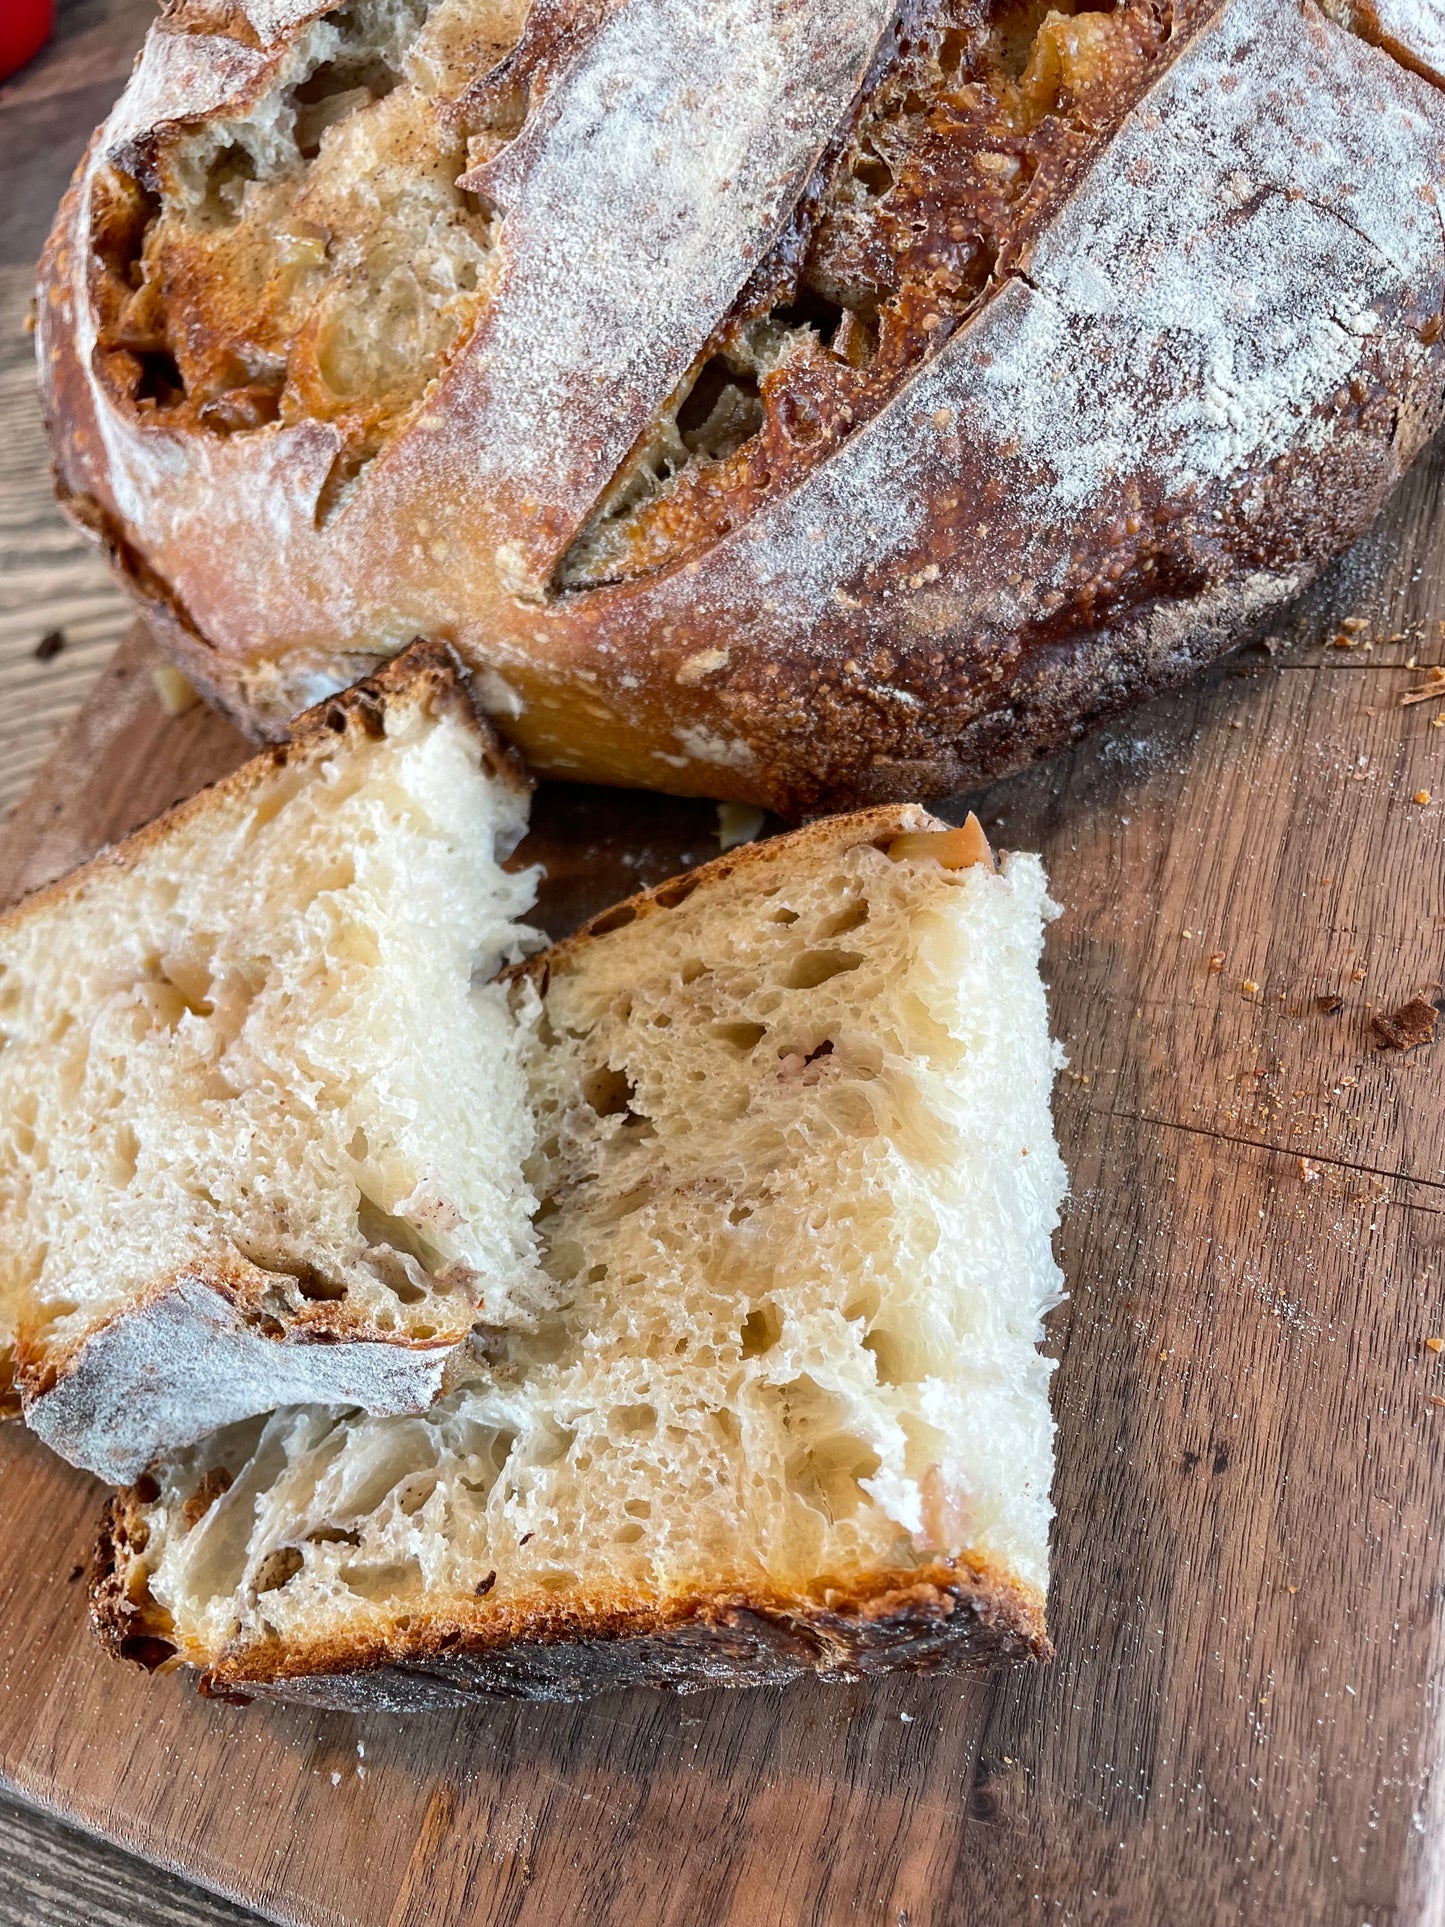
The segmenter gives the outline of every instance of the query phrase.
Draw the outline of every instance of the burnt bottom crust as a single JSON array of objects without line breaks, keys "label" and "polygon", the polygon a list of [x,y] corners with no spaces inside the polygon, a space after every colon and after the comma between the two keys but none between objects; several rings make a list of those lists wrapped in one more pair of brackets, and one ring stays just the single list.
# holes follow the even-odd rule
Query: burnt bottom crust
[{"label": "burnt bottom crust", "polygon": [[[485,1697],[570,1703],[634,1685],[682,1693],[725,1687],[781,1685],[810,1674],[827,1681],[850,1682],[893,1671],[979,1673],[1003,1664],[1051,1659],[1041,1596],[985,1562],[965,1556],[918,1571],[879,1571],[809,1594],[700,1593],[656,1604],[623,1598],[489,1616],[433,1612],[397,1615],[385,1629],[343,1641],[325,1637],[222,1654],[198,1670],[202,1695],[244,1702],[257,1696],[340,1710],[423,1711]],[[172,1642],[169,1615],[149,1595],[141,1556],[145,1544],[141,1500],[127,1492],[112,1499],[100,1529],[90,1590],[92,1624],[106,1651],[150,1670],[169,1669],[184,1659]]]}]

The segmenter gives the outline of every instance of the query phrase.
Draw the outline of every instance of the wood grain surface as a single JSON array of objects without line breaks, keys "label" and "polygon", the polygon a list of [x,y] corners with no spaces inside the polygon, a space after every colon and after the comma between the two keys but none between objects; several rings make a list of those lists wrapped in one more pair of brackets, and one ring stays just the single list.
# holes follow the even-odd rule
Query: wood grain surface
[{"label": "wood grain surface", "polygon": [[[975,799],[998,843],[1041,849],[1065,909],[1045,957],[1055,1023],[1071,1055],[1056,1109],[1074,1189],[1059,1247],[1073,1296],[1051,1323],[1060,1439],[1050,1612],[1056,1663],[984,1683],[908,1680],[671,1700],[623,1693],[578,1710],[504,1706],[405,1720],[202,1703],[181,1677],[147,1679],[103,1660],[85,1631],[81,1583],[102,1493],[13,1428],[0,1445],[0,1785],[279,1920],[351,1927],[1018,1927],[1224,1927],[1438,1927],[1445,1919],[1445,1601],[1442,1548],[1445,1326],[1445,1039],[1404,1055],[1379,1048],[1371,1019],[1445,980],[1445,700],[1401,703],[1445,657],[1441,447],[1417,469],[1381,527],[1317,594],[1276,653],[1252,650],[1214,683],[1152,707],[1056,763]],[[144,637],[130,638],[52,752],[53,734],[126,624],[122,603],[49,507],[23,355],[5,331],[0,361],[0,808],[43,761],[41,781],[0,830],[0,898],[34,884],[235,763],[244,746],[205,711],[167,719],[154,702]],[[64,9],[59,47],[0,97],[0,324],[19,319],[32,256],[70,163],[119,80],[150,9],[144,0],[87,0]],[[716,848],[708,806],[548,786],[538,796],[532,850],[551,865],[543,919],[558,934],[592,909]],[[1,1920],[211,1922],[239,1918],[11,1807],[0,1810]],[[56,625],[70,644],[47,664],[32,649]]]},{"label": "wood grain surface", "polygon": [[[72,714],[129,623],[132,611],[89,545],[63,520],[51,497],[48,459],[34,377],[34,345],[27,326],[37,259],[60,196],[92,130],[119,92],[155,7],[152,0],[59,0],[56,37],[45,53],[0,90],[0,562],[0,818],[18,799],[44,760],[55,730]],[[62,638],[58,653],[35,655],[47,636]]]}]

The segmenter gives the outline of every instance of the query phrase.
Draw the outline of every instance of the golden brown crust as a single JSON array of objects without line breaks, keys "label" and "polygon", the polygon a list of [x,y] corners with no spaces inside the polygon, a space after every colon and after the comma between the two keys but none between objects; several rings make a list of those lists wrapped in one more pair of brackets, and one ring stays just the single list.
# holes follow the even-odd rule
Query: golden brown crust
[{"label": "golden brown crust", "polygon": [[[258,735],[274,734],[327,667],[385,653],[399,612],[488,672],[483,698],[539,770],[767,803],[788,814],[968,788],[1072,740],[1087,727],[1184,678],[1246,637],[1366,526],[1440,419],[1444,253],[1430,190],[1445,170],[1445,107],[1436,88],[1303,2],[1220,0],[1201,25],[1178,26],[1155,83],[1019,260],[994,276],[987,301],[867,424],[828,424],[798,479],[756,503],[709,547],[632,582],[517,597],[498,559],[540,525],[547,507],[487,492],[476,457],[498,439],[467,352],[457,351],[418,416],[369,467],[344,511],[315,527],[308,503],[335,452],[328,423],[276,424],[222,438],[136,425],[115,414],[89,364],[87,165],[64,205],[42,267],[39,346],[57,468],[69,510],[100,539],[193,679]],[[1084,362],[1067,369],[1050,330],[1054,313]],[[1189,314],[1158,308],[1159,290],[1189,286]],[[715,318],[699,316],[699,353]]]},{"label": "golden brown crust", "polygon": [[[891,1671],[977,1671],[1002,1663],[1051,1658],[1040,1596],[983,1558],[967,1555],[918,1570],[880,1570],[793,1593],[751,1586],[653,1601],[616,1594],[565,1605],[548,1593],[489,1612],[484,1604],[400,1613],[386,1629],[344,1639],[293,1640],[204,1656],[198,1685],[204,1694],[230,1698],[260,1695],[326,1706],[404,1710],[482,1696],[573,1701],[625,1686],[644,1685],[680,1691],[785,1682],[808,1672],[835,1681]],[[107,1651],[153,1670],[177,1661],[169,1617],[150,1596],[144,1579],[145,1499],[134,1490],[112,1499],[101,1527],[91,1578],[92,1623]]]}]

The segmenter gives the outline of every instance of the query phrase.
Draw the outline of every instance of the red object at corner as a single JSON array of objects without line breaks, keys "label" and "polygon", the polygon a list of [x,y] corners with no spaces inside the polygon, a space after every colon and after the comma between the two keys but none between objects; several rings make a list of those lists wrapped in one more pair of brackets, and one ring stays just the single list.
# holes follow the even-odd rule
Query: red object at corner
[{"label": "red object at corner", "polygon": [[54,0],[0,0],[0,82],[15,73],[37,54],[49,38],[53,26]]}]

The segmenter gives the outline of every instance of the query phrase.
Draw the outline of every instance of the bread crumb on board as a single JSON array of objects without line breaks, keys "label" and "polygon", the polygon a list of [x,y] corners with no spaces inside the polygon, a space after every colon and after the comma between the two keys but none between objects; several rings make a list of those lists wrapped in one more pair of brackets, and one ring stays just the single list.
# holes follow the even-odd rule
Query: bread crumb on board
[{"label": "bread crumb on board", "polygon": [[167,716],[180,717],[198,705],[201,698],[186,676],[177,668],[170,664],[158,664],[152,668],[152,678],[158,699]]},{"label": "bread crumb on board", "polygon": [[1378,1014],[1371,1019],[1378,1048],[1404,1052],[1431,1042],[1438,1013],[1435,1006],[1423,998],[1414,997],[1390,1014]]}]

